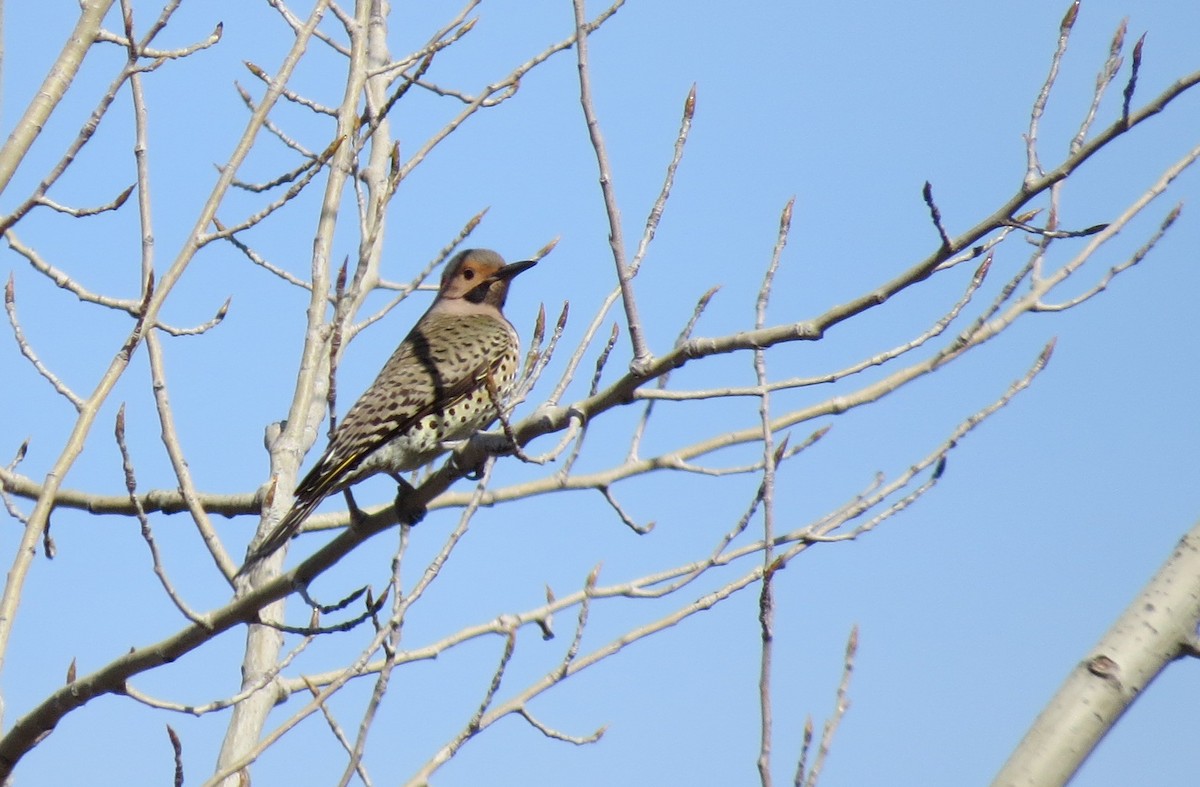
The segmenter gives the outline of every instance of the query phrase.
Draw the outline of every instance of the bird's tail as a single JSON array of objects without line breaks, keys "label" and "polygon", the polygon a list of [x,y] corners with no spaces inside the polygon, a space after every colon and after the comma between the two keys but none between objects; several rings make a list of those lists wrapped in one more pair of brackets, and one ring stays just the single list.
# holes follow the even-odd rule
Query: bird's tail
[{"label": "bird's tail", "polygon": [[255,546],[249,552],[245,563],[238,573],[243,574],[279,549],[299,531],[300,527],[324,499],[323,495],[306,495],[297,498],[291,508],[279,523]]}]

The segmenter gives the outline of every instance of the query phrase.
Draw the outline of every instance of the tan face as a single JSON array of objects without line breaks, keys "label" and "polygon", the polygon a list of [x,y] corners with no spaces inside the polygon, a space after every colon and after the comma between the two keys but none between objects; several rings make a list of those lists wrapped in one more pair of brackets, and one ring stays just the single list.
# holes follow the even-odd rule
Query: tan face
[{"label": "tan face", "polygon": [[451,261],[443,275],[440,298],[442,302],[458,300],[473,304],[484,304],[497,308],[502,308],[506,299],[509,283],[513,277],[534,266],[536,262],[532,260],[506,264],[501,256],[493,251],[482,249],[473,249],[462,252]]},{"label": "tan face", "polygon": [[501,283],[494,279],[489,285],[487,281],[505,266],[502,256],[488,250],[468,250],[455,258],[445,272],[442,282],[442,298],[463,298],[482,285],[486,289],[473,294],[472,300],[482,300],[482,297],[474,297],[485,294],[487,288]]}]

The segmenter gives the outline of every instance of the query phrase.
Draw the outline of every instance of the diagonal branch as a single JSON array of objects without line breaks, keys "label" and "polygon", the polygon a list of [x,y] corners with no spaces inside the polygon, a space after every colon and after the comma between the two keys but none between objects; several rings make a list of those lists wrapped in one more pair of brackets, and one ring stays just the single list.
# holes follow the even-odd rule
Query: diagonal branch
[{"label": "diagonal branch", "polygon": [[102,20],[115,0],[90,0],[81,4],[82,14],[64,46],[24,114],[18,121],[0,151],[0,192],[5,191],[13,175],[75,77],[87,52],[99,34]]}]

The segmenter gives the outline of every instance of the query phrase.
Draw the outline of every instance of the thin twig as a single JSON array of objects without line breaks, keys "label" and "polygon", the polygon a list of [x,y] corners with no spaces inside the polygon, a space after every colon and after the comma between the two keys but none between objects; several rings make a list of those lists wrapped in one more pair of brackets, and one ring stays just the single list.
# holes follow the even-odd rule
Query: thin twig
[{"label": "thin twig", "polygon": [[[201,623],[201,619],[186,603],[176,590],[167,575],[148,518],[144,511],[137,511],[137,518],[141,526],[141,535],[146,542],[151,554],[154,572],[167,595],[183,615],[194,623]],[[123,403],[117,413],[115,425],[115,437],[122,459],[125,482],[133,503],[136,508],[136,478],[133,465],[125,440],[125,407]]]},{"label": "thin twig", "polygon": [[[186,47],[171,49],[159,49],[147,46],[137,45],[138,56],[158,60],[180,59],[213,46],[220,42],[223,32],[223,23],[218,23],[211,33],[205,38]],[[113,33],[107,30],[101,29],[96,36],[95,41],[114,44],[124,49],[128,49],[130,45],[128,38]]]},{"label": "thin twig", "polygon": [[635,393],[635,398],[653,400],[660,399],[676,401],[716,398],[760,396],[764,389],[768,392],[833,383],[873,367],[881,366],[924,345],[944,332],[970,302],[984,281],[991,267],[993,258],[990,253],[976,270],[963,294],[955,304],[927,330],[904,343],[836,371],[813,377],[796,377],[769,383],[765,386],[728,387],[697,390],[662,390],[658,388],[641,388]]},{"label": "thin twig", "polygon": [[380,281],[377,286],[382,289],[399,290],[398,295],[374,313],[361,321],[345,328],[348,342],[363,330],[384,317],[414,292],[418,290],[435,270],[446,261],[453,252],[477,227],[489,209],[485,207],[468,220],[453,239],[448,243],[406,284],[396,284]]},{"label": "thin twig", "polygon": [[[849,685],[853,670],[858,646],[859,634],[857,624],[851,630],[845,650],[842,675],[836,690],[836,700],[833,715],[826,721],[813,765],[805,781],[805,787],[816,787],[826,759],[830,751],[834,735],[850,705],[848,694]],[[795,782],[799,783],[803,767],[802,763]]]},{"label": "thin twig", "polygon": [[[95,293],[87,289],[65,272],[47,262],[40,254],[20,240],[12,229],[4,232],[4,237],[14,251],[26,258],[34,269],[48,278],[57,286],[76,296],[80,301],[123,311],[134,317],[138,317],[141,304],[141,299],[119,299]],[[186,328],[181,328],[161,322],[156,322],[155,328],[174,336],[196,335],[203,333],[219,324],[227,314],[230,301],[228,300],[219,308],[213,318],[203,324]]]},{"label": "thin twig", "polygon": [[639,270],[660,222],[675,179],[675,175],[682,157],[694,117],[696,101],[696,86],[694,82],[684,102],[680,127],[675,140],[672,157],[668,165],[662,186],[658,196],[647,217],[646,224],[630,266],[631,273],[635,274]]},{"label": "thin twig", "polygon": [[1074,153],[1082,146],[1094,121],[1103,97],[1119,70],[1122,62],[1121,53],[1127,28],[1128,19],[1123,19],[1119,24],[1111,42],[1108,56],[1097,76],[1091,103],[1078,131],[1070,145],[1069,150]]},{"label": "thin twig", "polygon": [[1130,76],[1127,84],[1123,92],[1122,120],[1128,124],[1130,105],[1135,91],[1141,63],[1142,53],[1146,36],[1144,32],[1134,47],[1132,55]]},{"label": "thin twig", "polygon": [[[347,769],[349,773],[358,775],[365,787],[369,787],[373,784],[360,757],[355,757],[354,747],[346,736],[341,726],[333,715],[326,701],[320,700],[320,709],[334,737],[348,754],[351,755],[351,761]],[[317,700],[320,696],[320,690],[310,683],[308,685],[311,695]],[[345,783],[345,774],[342,781]]]},{"label": "thin twig", "polygon": [[46,366],[42,362],[26,338],[17,314],[15,304],[15,288],[14,277],[11,272],[5,288],[5,307],[14,336],[21,354],[28,359],[40,376],[50,383],[54,390],[65,398],[73,405],[77,412],[81,412],[85,405],[84,400],[79,396]]},{"label": "thin twig", "polygon": [[[343,139],[339,137],[334,140],[317,158],[307,171],[288,188],[284,194],[261,209],[233,226],[222,226],[217,231],[202,235],[198,239],[199,245],[203,246],[215,240],[226,238],[255,226],[296,197],[324,167],[340,147]],[[218,224],[214,215],[214,226]]]},{"label": "thin twig", "polygon": [[[3,501],[6,510],[12,517],[23,525],[27,524],[27,516],[18,509],[6,485],[0,481],[0,497]],[[14,455],[13,459],[5,468],[9,474],[13,473],[26,456],[30,440],[26,438],[20,445]]]},{"label": "thin twig", "polygon": [[304,289],[311,290],[311,283],[296,276],[268,261],[233,234],[223,232],[227,229],[219,220],[214,219],[213,225],[223,233],[223,237],[238,249],[253,263],[273,274],[288,283]]},{"label": "thin twig", "polygon": [[951,240],[942,222],[942,218],[939,210],[933,198],[932,187],[931,183],[926,181],[923,188],[923,199],[930,212],[931,218],[942,242],[942,249],[949,249],[951,245]]},{"label": "thin twig", "polygon": [[[295,16],[283,0],[267,0],[267,4],[276,10],[296,35],[305,31],[305,21]],[[329,46],[332,50],[346,58],[350,58],[350,50],[341,43],[336,41],[327,33],[316,29],[311,35]]]},{"label": "thin twig", "polygon": [[576,49],[580,91],[580,102],[599,171],[599,182],[609,223],[609,238],[626,317],[626,324],[632,347],[632,358],[630,369],[636,374],[641,373],[648,365],[652,357],[645,340],[632,283],[635,272],[627,262],[620,212],[616,198],[611,170],[591,91],[588,57],[588,32],[584,0],[573,0],[576,31]]},{"label": "thin twig", "polygon": [[1091,289],[1066,301],[1055,304],[1040,302],[1032,309],[1038,312],[1049,312],[1062,311],[1075,307],[1104,291],[1115,277],[1125,270],[1141,262],[1158,243],[1178,218],[1182,209],[1182,202],[1171,209],[1153,235],[1129,257],[1121,263],[1110,268]]},{"label": "thin twig", "polygon": [[76,218],[87,217],[110,211],[115,211],[122,207],[132,193],[135,186],[131,185],[116,196],[113,200],[99,206],[84,208],[75,208],[63,205],[44,195],[37,197],[37,203],[56,211]]},{"label": "thin twig", "polygon": [[619,333],[619,328],[618,324],[614,322],[611,329],[609,338],[606,344],[602,349],[596,361],[588,396],[593,396],[597,393],[604,369],[611,352],[615,346]]},{"label": "thin twig", "polygon": [[591,744],[599,741],[606,731],[607,727],[601,727],[591,734],[586,736],[572,736],[547,726],[540,722],[527,708],[523,707],[516,712],[532,726],[548,738],[573,744],[579,746]]},{"label": "thin twig", "polygon": [[[627,460],[635,460],[639,457],[641,441],[644,435],[654,408],[653,397],[645,397],[650,399],[644,408],[631,437]],[[676,340],[675,346],[678,346],[690,338],[700,317],[718,290],[719,286],[714,286],[702,295],[694,308],[693,313]],[[649,390],[660,392],[664,391],[671,375],[667,372],[659,377],[654,388]]]},{"label": "thin twig", "polygon": [[1032,188],[1038,179],[1043,177],[1043,171],[1038,158],[1037,146],[1040,122],[1067,48],[1072,28],[1078,16],[1080,0],[1073,0],[1061,21],[1056,49],[1052,57],[1048,74],[1034,102],[1031,112],[1029,129],[1025,137],[1026,141],[1027,166],[1024,182],[1026,188]]},{"label": "thin twig", "polygon": [[[431,151],[481,108],[497,105],[513,96],[524,75],[559,52],[569,48],[576,42],[577,32],[573,32],[570,36],[557,42],[518,66],[507,76],[483,89],[460,113],[424,143],[395,173],[391,179],[392,190],[410,174],[412,170],[423,162]],[[585,33],[590,34],[607,22],[624,4],[624,0],[616,0],[593,20],[585,25]],[[491,101],[494,96],[498,99]]]},{"label": "thin twig", "polygon": [[611,487],[607,485],[597,487],[606,500],[624,524],[636,533],[643,535],[651,532],[654,528],[656,523],[653,520],[643,525],[638,524],[623,508],[611,492]]},{"label": "thin twig", "polygon": [[417,62],[452,45],[475,28],[478,18],[466,19],[467,14],[480,4],[483,0],[468,0],[467,5],[449,22],[431,36],[424,47],[405,56],[399,60],[392,61],[367,73],[370,78],[387,75],[406,69]]},{"label": "thin twig", "polygon": [[[281,97],[299,106],[309,109],[315,113],[332,117],[337,117],[337,108],[322,105],[306,97],[300,95],[289,88],[283,87]],[[268,86],[272,85],[272,78],[266,70],[249,61],[245,61],[244,65],[251,74]]]},{"label": "thin twig", "polygon": [[[293,138],[272,121],[268,119],[263,126],[286,146],[299,154],[306,159],[313,159],[317,156],[308,148]],[[235,81],[234,86],[246,107],[252,112],[256,109],[256,103],[251,95],[239,82]],[[304,165],[294,171],[298,174]]]},{"label": "thin twig", "polygon": [[184,783],[184,772],[182,756],[182,743],[176,732],[168,724],[166,727],[173,752],[175,768],[174,783],[174,787],[183,787]]},{"label": "thin twig", "polygon": [[[763,570],[759,601],[760,645],[759,703],[760,713],[760,744],[757,761],[760,783],[765,787],[772,786],[771,753],[773,725],[771,693],[775,609],[773,578],[780,564],[776,564],[774,552],[776,466],[783,451],[777,451],[772,423],[770,392],[766,390],[768,375],[764,350],[756,349],[752,356],[756,382],[762,390],[759,403],[763,463],[762,467],[761,498],[763,513]],[[793,196],[782,209],[776,242],[755,303],[755,329],[765,327],[769,301],[773,284],[789,234],[795,201]],[[786,450],[786,437],[781,449]]]}]

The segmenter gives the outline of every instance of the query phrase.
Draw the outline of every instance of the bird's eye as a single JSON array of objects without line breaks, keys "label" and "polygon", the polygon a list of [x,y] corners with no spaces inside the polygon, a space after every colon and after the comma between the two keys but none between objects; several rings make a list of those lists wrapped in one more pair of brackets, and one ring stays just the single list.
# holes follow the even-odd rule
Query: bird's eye
[{"label": "bird's eye", "polygon": [[469,281],[473,279],[475,275],[475,273],[472,269],[468,268],[463,270],[463,278]]}]

